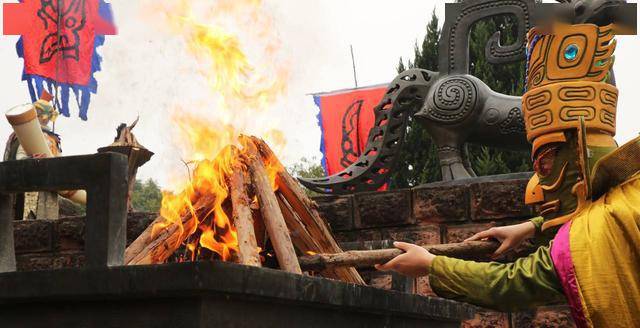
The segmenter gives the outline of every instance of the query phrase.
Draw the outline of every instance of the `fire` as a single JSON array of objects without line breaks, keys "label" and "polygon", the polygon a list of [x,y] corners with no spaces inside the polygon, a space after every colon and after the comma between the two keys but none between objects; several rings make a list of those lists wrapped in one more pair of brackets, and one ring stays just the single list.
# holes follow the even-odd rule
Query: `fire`
[{"label": "fire", "polygon": [[[282,147],[286,142],[283,133],[259,118],[259,113],[268,117],[268,110],[285,91],[289,74],[285,64],[277,58],[280,43],[270,15],[265,10],[261,0],[220,0],[212,3],[185,0],[169,1],[154,1],[150,10],[162,18],[172,33],[184,41],[186,51],[199,65],[199,73],[208,80],[210,94],[220,101],[213,106],[209,103],[207,117],[186,112],[186,105],[173,111],[172,121],[177,129],[175,139],[183,153],[183,159],[195,165],[181,192],[164,192],[160,214],[166,221],[153,227],[152,236],[156,235],[166,229],[177,227],[181,236],[177,241],[186,240],[184,245],[188,253],[184,260],[196,260],[204,248],[214,252],[223,260],[232,260],[238,251],[237,232],[229,215],[228,204],[229,193],[228,178],[232,173],[238,156],[247,149],[237,142],[241,134],[259,135],[277,147]],[[276,174],[281,168],[275,159],[264,163],[275,191]],[[182,218],[188,214],[197,219],[193,225],[183,225]],[[251,58],[244,50],[249,44],[258,56]],[[201,201],[207,197],[213,200],[213,206],[202,207]],[[252,125],[258,129],[248,131]]]},{"label": "fire", "polygon": [[[154,2],[154,11],[161,13],[172,33],[181,36],[189,53],[200,65],[200,73],[206,77],[213,93],[221,96],[220,106],[243,110],[249,108],[254,111],[265,109],[286,91],[288,78],[290,74],[287,62],[278,56],[281,43],[271,17],[265,9],[262,0],[229,0],[207,1],[179,0]],[[243,46],[248,48],[257,55],[252,58],[243,50]],[[245,43],[240,42],[243,36]]]}]

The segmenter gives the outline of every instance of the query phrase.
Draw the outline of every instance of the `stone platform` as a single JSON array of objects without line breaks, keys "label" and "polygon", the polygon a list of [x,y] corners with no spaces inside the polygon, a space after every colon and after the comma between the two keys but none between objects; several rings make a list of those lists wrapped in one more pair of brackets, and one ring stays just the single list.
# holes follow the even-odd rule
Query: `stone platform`
[{"label": "stone platform", "polygon": [[257,268],[228,263],[201,262],[143,266],[134,266],[103,268],[76,268],[0,274],[0,327],[15,328],[48,327],[53,328],[86,327],[363,327],[459,327],[462,320],[473,317],[475,308],[451,301],[383,290],[371,287],[361,286],[320,278],[291,274],[277,270]]},{"label": "stone platform", "polygon": [[[434,183],[410,189],[371,193],[361,193],[349,196],[323,196],[315,198],[323,215],[329,222],[334,234],[344,247],[355,245],[361,249],[365,243],[386,240],[401,240],[423,244],[459,242],[477,232],[493,226],[517,223],[530,218],[533,211],[523,203],[524,189],[530,174],[517,174],[465,180],[446,183]],[[83,216],[57,220],[17,221],[13,222],[17,268],[20,272],[84,267],[86,263],[86,250],[87,227]],[[548,307],[521,313],[504,313],[483,310],[479,311],[474,319],[465,321],[461,327],[573,327],[566,305],[561,307]],[[126,223],[126,243],[133,241],[156,217],[157,213],[130,213]],[[382,289],[397,289],[397,279],[388,274],[375,271],[360,271],[367,284]],[[427,278],[421,278],[414,282],[413,290],[401,289],[424,296],[436,296],[430,289]]]}]

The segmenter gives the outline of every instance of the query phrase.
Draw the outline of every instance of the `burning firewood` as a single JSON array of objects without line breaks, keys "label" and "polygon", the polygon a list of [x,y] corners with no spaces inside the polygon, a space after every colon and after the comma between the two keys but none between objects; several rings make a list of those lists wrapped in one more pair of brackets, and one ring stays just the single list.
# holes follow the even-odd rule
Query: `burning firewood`
[{"label": "burning firewood", "polygon": [[212,206],[214,197],[211,195],[205,195],[198,200],[193,207],[194,211],[186,214],[182,219],[181,224],[168,224],[165,219],[161,216],[155,219],[131,245],[125,250],[125,263],[128,265],[137,265],[163,263],[178,249],[183,241],[190,235],[185,232],[194,230],[197,219],[192,213],[202,213]]},{"label": "burning firewood", "polygon": [[[277,171],[276,180],[278,191],[290,206],[293,212],[297,214],[300,220],[291,220],[291,226],[302,223],[304,230],[308,231],[310,238],[317,243],[317,246],[312,244],[303,251],[315,253],[336,253],[343,252],[333,237],[325,220],[321,218],[317,210],[317,204],[308,198],[296,180],[283,168],[282,164],[278,162],[277,158],[265,142],[260,139],[255,137],[251,137],[252,142],[256,145],[264,161],[273,161],[281,169]],[[362,278],[354,268],[343,267],[323,273],[327,276],[351,283],[364,284]]]},{"label": "burning firewood", "polygon": [[[232,260],[244,265],[261,266],[259,245],[264,246],[265,237],[256,235],[255,227],[269,239],[281,269],[292,273],[302,273],[298,259],[299,255],[313,253],[337,253],[342,252],[325,222],[317,212],[315,203],[307,197],[295,179],[289,175],[270,149],[262,140],[252,137],[241,137],[242,148],[228,147],[220,153],[216,159],[201,163],[196,167],[190,187],[179,194],[165,194],[162,213],[125,251],[125,263],[130,265],[164,263],[182,246],[190,255],[177,260],[195,260],[209,257],[210,250],[222,260]],[[365,284],[355,268],[337,267],[320,271],[319,275],[352,283]]]},{"label": "burning firewood", "polygon": [[260,257],[255,234],[253,216],[250,207],[250,200],[247,193],[245,183],[245,174],[239,162],[234,165],[234,170],[229,180],[230,185],[230,195],[233,206],[233,218],[237,231],[238,236],[239,258],[241,264],[261,267]]},{"label": "burning firewood", "polygon": [[247,157],[247,165],[250,171],[255,191],[259,201],[261,214],[275,250],[281,268],[289,272],[298,273],[302,273],[297,258],[289,232],[272,187],[266,170],[263,163],[259,157],[256,150],[252,149],[251,145],[247,143],[248,152]]},{"label": "burning firewood", "polygon": [[[300,265],[306,270],[324,270],[329,268],[333,268],[346,266],[361,267],[371,267],[375,264],[380,264],[385,263],[404,252],[401,249],[392,249],[369,250],[363,251],[349,251],[340,253],[328,254],[316,254],[299,258]],[[499,247],[499,243],[494,241],[472,241],[468,242],[422,246],[433,254],[460,258],[476,258],[488,255],[492,253]]]}]

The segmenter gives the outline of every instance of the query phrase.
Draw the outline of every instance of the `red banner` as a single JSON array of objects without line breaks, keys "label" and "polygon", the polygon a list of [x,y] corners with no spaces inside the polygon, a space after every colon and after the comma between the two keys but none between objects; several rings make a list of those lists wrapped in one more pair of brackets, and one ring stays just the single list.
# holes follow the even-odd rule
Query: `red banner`
[{"label": "red banner", "polygon": [[373,110],[383,97],[387,88],[387,84],[318,94],[314,94],[314,100],[320,111],[318,118],[322,132],[321,149],[323,156],[323,165],[327,174],[331,175],[339,172],[354,162],[360,155],[366,145],[369,132],[374,123],[374,115]]}]

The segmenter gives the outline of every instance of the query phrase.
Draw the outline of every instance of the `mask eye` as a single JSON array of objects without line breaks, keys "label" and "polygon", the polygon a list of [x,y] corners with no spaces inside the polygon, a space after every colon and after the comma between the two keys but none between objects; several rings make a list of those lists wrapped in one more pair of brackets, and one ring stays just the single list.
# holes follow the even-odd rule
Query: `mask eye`
[{"label": "mask eye", "polygon": [[541,151],[534,161],[534,169],[537,174],[541,177],[545,177],[549,175],[553,168],[554,162],[558,152],[558,147],[551,147]]}]

